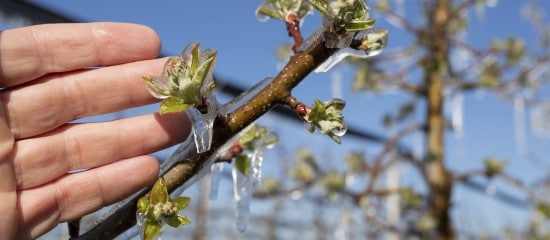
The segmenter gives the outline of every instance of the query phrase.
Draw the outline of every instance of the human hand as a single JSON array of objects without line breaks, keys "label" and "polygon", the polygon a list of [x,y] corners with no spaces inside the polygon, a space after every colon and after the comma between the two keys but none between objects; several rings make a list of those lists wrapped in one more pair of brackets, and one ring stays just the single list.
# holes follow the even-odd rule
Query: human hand
[{"label": "human hand", "polygon": [[[148,154],[180,142],[188,135],[190,122],[184,114],[172,114],[164,115],[152,114],[106,122],[77,124],[68,122],[82,117],[103,114],[156,102],[146,89],[140,76],[159,75],[166,60],[154,59],[159,53],[160,43],[157,35],[147,27],[130,24],[104,23],[84,23],[80,24],[61,24],[39,25],[0,32],[0,96],[0,193],[0,239],[35,238],[43,234],[61,222],[75,219],[124,198],[156,180],[159,168],[158,162]],[[89,169],[83,172],[68,174],[70,170]]]}]

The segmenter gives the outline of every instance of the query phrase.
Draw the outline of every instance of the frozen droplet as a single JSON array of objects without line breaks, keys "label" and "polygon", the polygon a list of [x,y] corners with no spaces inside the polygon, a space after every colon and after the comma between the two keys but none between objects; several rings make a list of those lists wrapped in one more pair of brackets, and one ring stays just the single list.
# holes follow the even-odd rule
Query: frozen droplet
[{"label": "frozen droplet", "polygon": [[333,129],[332,133],[337,136],[340,137],[344,136],[346,134],[347,130],[347,126],[343,125],[345,126],[341,128],[337,128]]},{"label": "frozen droplet", "polygon": [[363,49],[356,49],[349,47],[342,48],[332,55],[324,62],[320,65],[313,71],[318,72],[327,72],[334,66],[348,56],[352,56],[362,58],[366,58],[378,55],[384,50],[387,45],[387,30],[380,29],[374,28],[371,28],[358,32],[353,39],[357,40],[362,42],[364,44],[357,46]]},{"label": "frozen droplet", "polygon": [[137,211],[136,214],[136,223],[139,228],[140,226],[140,231],[143,226],[145,219],[146,219],[145,214],[141,213],[143,212]]},{"label": "frozen droplet", "polygon": [[210,119],[205,117],[200,111],[193,107],[188,109],[188,112],[191,118],[192,122],[192,131],[194,136],[194,140],[197,148],[197,152],[200,153],[208,151],[210,148],[212,137],[212,132],[214,119]]},{"label": "frozen droplet", "polygon": [[291,199],[296,201],[297,200],[301,199],[303,196],[303,192],[300,190],[295,190],[290,193],[290,195]]},{"label": "frozen droplet", "polygon": [[219,185],[221,177],[221,173],[223,172],[224,166],[225,166],[223,162],[220,162],[212,164],[211,168],[211,172],[210,176],[211,180],[210,190],[209,199],[212,200],[218,199],[217,198],[219,190]]},{"label": "frozen droplet", "polygon": [[363,53],[357,57],[365,58],[375,56],[381,53],[386,47],[388,43],[388,32],[386,29],[371,28],[358,32],[354,39],[362,41],[364,46]]},{"label": "frozen droplet", "polygon": [[495,184],[491,182],[489,182],[486,187],[485,190],[486,194],[490,196],[494,196],[497,192],[497,188]]},{"label": "frozen droplet", "polygon": [[249,218],[249,211],[252,192],[253,182],[251,177],[243,175],[236,167],[233,167],[232,172],[233,181],[234,199],[236,203],[236,226],[238,231],[242,233],[246,230],[248,224]]}]

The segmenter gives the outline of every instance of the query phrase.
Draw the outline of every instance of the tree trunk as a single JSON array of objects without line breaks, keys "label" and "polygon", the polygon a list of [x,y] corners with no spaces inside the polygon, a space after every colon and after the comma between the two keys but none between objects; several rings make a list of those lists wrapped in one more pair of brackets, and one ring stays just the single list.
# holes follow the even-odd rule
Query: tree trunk
[{"label": "tree trunk", "polygon": [[452,182],[451,175],[447,170],[445,166],[445,147],[444,143],[445,121],[443,114],[443,94],[447,64],[447,56],[448,52],[447,43],[447,29],[451,6],[451,0],[440,0],[435,2],[435,6],[428,6],[430,15],[429,20],[430,27],[424,38],[428,54],[425,64],[425,81],[427,89],[427,124],[426,128],[427,138],[427,154],[425,173],[430,190],[430,202],[432,211],[431,213],[437,223],[437,233],[439,239],[456,239],[449,214],[452,188]]}]

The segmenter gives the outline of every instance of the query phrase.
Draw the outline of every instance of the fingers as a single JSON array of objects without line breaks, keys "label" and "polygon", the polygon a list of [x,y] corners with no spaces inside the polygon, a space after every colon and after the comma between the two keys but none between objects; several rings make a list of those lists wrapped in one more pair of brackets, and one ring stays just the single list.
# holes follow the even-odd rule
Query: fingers
[{"label": "fingers", "polygon": [[153,58],[158,55],[160,48],[160,41],[156,33],[151,29],[141,25],[117,23],[81,23],[79,24],[51,24],[39,25],[3,31],[0,36],[0,83],[0,87],[11,87],[40,77],[48,73],[69,71],[94,66],[105,66]]},{"label": "fingers", "polygon": [[16,203],[17,200],[16,195],[16,179],[13,162],[8,156],[12,150],[14,142],[14,138],[5,120],[3,111],[0,107],[0,197],[1,201],[0,208],[0,239],[14,239],[15,232],[17,228],[17,220]]},{"label": "fingers", "polygon": [[13,133],[17,139],[30,137],[46,132],[72,120],[86,116],[108,113],[128,108],[149,104],[156,101],[147,91],[141,76],[157,75],[161,73],[166,59],[155,59],[90,70],[85,70],[62,74],[48,75],[34,84],[16,88],[9,88],[0,92],[0,98],[6,110],[6,116]]},{"label": "fingers", "polygon": [[14,160],[18,185],[18,189],[27,189],[43,184],[59,177],[71,170],[101,166],[123,159],[150,153],[166,148],[184,140],[190,131],[190,123],[185,113],[161,115],[154,114],[100,123],[70,124],[43,136],[17,141],[12,156]]},{"label": "fingers", "polygon": [[150,184],[156,179],[159,169],[157,161],[149,156],[139,156],[76,174],[69,174],[55,181],[34,189],[26,190],[19,193],[19,210],[21,215],[20,224],[27,227],[19,229],[18,239],[33,239],[48,231],[60,222],[70,220],[94,211],[104,206],[121,200],[140,189]]}]

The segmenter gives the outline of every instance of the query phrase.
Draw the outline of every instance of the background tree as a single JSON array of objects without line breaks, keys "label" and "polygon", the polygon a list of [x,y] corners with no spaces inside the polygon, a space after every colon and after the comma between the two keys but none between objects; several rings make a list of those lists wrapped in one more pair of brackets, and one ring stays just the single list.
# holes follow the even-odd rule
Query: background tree
[{"label": "background tree", "polygon": [[[539,173],[528,176],[512,167],[519,160],[511,159],[499,150],[488,156],[477,159],[467,159],[470,164],[465,167],[457,164],[457,142],[455,138],[463,134],[461,105],[480,94],[490,95],[510,104],[516,111],[515,120],[521,122],[526,109],[532,109],[532,119],[537,134],[548,134],[544,115],[548,108],[548,88],[547,81],[549,34],[548,27],[540,10],[545,9],[545,2],[531,2],[524,10],[538,33],[538,43],[511,32],[509,37],[489,40],[465,37],[465,33],[474,35],[480,12],[485,8],[488,26],[497,27],[498,23],[491,23],[490,13],[500,11],[484,7],[495,5],[494,1],[473,0],[455,1],[426,1],[413,2],[395,1],[368,2],[380,23],[385,18],[399,29],[390,28],[390,48],[383,55],[367,60],[349,59],[350,68],[332,69],[345,78],[354,76],[354,82],[348,85],[356,92],[366,91],[372,97],[367,101],[376,101],[374,97],[386,92],[399,92],[393,96],[401,106],[378,116],[386,126],[390,135],[382,146],[358,148],[346,156],[331,155],[339,160],[326,159],[326,151],[312,145],[310,150],[299,150],[294,158],[291,154],[279,154],[285,149],[293,151],[292,147],[280,147],[279,153],[268,156],[266,164],[280,167],[279,171],[264,170],[269,177],[264,178],[255,196],[265,201],[254,201],[252,208],[253,223],[266,222],[252,225],[245,234],[251,238],[296,236],[319,239],[337,237],[359,238],[365,235],[385,237],[413,236],[451,239],[460,236],[481,236],[484,232],[468,232],[459,216],[451,217],[466,199],[457,199],[452,197],[461,186],[481,187],[483,191],[502,201],[527,198],[529,202],[528,208],[539,212],[541,216],[548,216],[547,189],[547,173],[541,168]],[[227,222],[218,220],[219,216],[229,215],[220,200],[212,202],[211,218],[205,218],[209,202],[203,197],[193,197],[191,209],[198,209],[195,224],[183,228],[183,231],[194,231],[197,239],[207,236],[219,236],[216,226],[228,226]],[[504,233],[486,230],[494,237],[511,236],[522,238],[533,235],[544,239],[543,221],[535,221],[526,229],[503,229]],[[422,152],[408,144],[418,137],[426,142]],[[394,38],[410,38],[410,43],[395,48],[391,47]],[[538,161],[539,166],[547,166],[546,156],[536,157],[526,154],[526,158]],[[406,175],[414,180],[394,181],[401,171],[410,172]],[[516,133],[521,148],[522,128],[518,126]],[[230,228],[227,236],[241,237]],[[316,143],[313,136],[304,135],[305,140]],[[382,95],[382,102],[396,103]],[[305,232],[299,230],[312,227],[318,230]],[[284,36],[283,26],[273,24],[268,27],[279,27]],[[490,122],[482,122],[478,125],[499,124]],[[289,155],[292,160],[280,161]],[[291,227],[283,223],[292,220]],[[514,22],[523,21],[512,16]],[[351,113],[345,119],[352,121]],[[293,142],[287,139],[286,143],[292,146]],[[283,135],[281,145],[286,145]],[[526,161],[519,164],[532,164]]]}]

